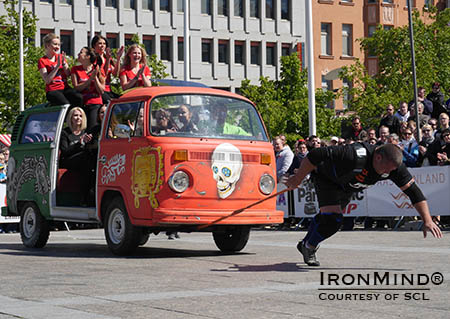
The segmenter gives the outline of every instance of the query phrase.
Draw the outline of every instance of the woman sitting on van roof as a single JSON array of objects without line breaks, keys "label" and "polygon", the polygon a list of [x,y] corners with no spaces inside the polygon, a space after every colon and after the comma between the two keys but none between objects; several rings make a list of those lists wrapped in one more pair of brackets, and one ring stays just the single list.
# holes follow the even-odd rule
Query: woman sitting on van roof
[{"label": "woman sitting on van roof", "polygon": [[70,74],[70,72],[66,57],[64,52],[58,53],[60,49],[60,37],[53,33],[48,33],[43,39],[45,54],[38,62],[38,69],[46,85],[46,99],[53,105],[59,105],[70,104],[73,106],[83,106],[83,100],[82,95],[69,86],[67,82],[67,78]]},{"label": "woman sitting on van roof", "polygon": [[151,71],[147,65],[147,55],[145,49],[141,47],[137,44],[133,44],[128,48],[124,61],[124,63],[120,71],[120,82],[123,90],[127,90],[131,88],[138,87],[149,87],[152,85],[150,79],[151,75]]},{"label": "woman sitting on van roof", "polygon": [[104,92],[102,96],[103,104],[107,104],[110,99],[119,97],[120,96],[111,91],[111,75],[118,76],[120,67],[120,60],[124,50],[124,48],[122,45],[117,51],[117,58],[115,62],[113,60],[111,56],[111,50],[109,47],[107,39],[101,35],[95,35],[91,41],[91,46],[99,56],[102,62],[101,67],[105,76],[105,88]]},{"label": "woman sitting on van roof", "polygon": [[81,92],[83,96],[84,108],[87,118],[87,126],[89,129],[96,125],[98,110],[103,104],[102,95],[105,89],[105,78],[101,64],[101,60],[92,48],[84,47],[80,51],[77,59],[80,65],[72,67],[71,74],[72,83],[77,91]]}]

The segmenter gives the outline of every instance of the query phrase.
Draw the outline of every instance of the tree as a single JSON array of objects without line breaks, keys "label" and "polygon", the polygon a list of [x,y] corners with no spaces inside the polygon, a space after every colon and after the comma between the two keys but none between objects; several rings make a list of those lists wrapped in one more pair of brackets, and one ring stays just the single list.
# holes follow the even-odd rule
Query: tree
[{"label": "tree", "polygon": [[[261,114],[271,136],[273,137],[280,134],[286,135],[288,142],[292,143],[299,138],[309,136],[307,70],[302,70],[300,61],[295,53],[281,58],[281,65],[280,80],[271,80],[266,77],[261,77],[259,85],[251,85],[249,80],[242,81],[241,89],[241,93],[255,103],[258,110]],[[328,137],[332,135],[336,135],[339,130],[339,122],[334,116],[334,110],[327,107],[334,97],[333,92],[318,89],[316,92],[316,104],[317,134],[321,137]]]},{"label": "tree", "polygon": [[[1,4],[5,7],[7,14],[0,17],[0,53],[0,131],[4,132],[13,125],[20,109],[19,75],[19,15],[14,8],[17,6],[17,0],[6,0]],[[25,107],[45,102],[45,91],[42,85],[43,82],[37,69],[37,61],[43,54],[43,49],[35,47],[33,40],[36,32],[36,22],[37,18],[30,12],[23,10],[23,17],[24,58],[24,87]]]},{"label": "tree", "polygon": [[[358,39],[365,54],[376,55],[378,59],[378,66],[379,72],[371,77],[362,63],[358,61],[353,65],[344,68],[340,75],[341,79],[347,79],[354,83],[353,88],[340,90],[342,94],[350,94],[353,98],[349,109],[358,113],[366,125],[378,125],[380,116],[388,103],[398,106],[400,101],[412,101],[414,92],[413,87],[409,32],[408,26],[400,27],[386,30],[380,25],[371,38]],[[450,8],[438,13],[436,8],[422,10],[422,15],[416,10],[413,15],[417,84],[430,90],[432,82],[439,81],[443,88],[450,88],[450,27]]]}]

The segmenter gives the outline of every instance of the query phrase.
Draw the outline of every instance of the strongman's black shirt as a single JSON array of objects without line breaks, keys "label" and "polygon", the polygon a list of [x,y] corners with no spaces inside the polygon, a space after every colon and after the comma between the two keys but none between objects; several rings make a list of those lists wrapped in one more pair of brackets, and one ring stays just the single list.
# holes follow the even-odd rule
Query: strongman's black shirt
[{"label": "strongman's black shirt", "polygon": [[356,161],[357,157],[354,146],[350,145],[334,146],[325,147],[313,149],[308,153],[307,157],[314,166],[317,166],[316,174],[322,179],[326,179],[331,183],[338,185],[346,191],[353,192],[357,192],[370,186],[381,180],[389,179],[393,181],[398,187],[402,187],[413,178],[403,163],[395,170],[388,175],[384,176],[377,174],[373,167],[372,162],[374,151],[377,146],[366,143],[361,143],[367,151],[367,158],[364,167],[358,172],[353,171],[357,166]]}]

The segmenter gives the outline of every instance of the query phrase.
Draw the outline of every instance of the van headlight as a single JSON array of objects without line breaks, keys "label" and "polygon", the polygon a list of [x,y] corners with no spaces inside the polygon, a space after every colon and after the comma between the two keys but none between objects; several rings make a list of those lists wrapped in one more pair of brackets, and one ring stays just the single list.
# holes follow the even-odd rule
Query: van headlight
[{"label": "van headlight", "polygon": [[262,193],[266,195],[268,195],[272,193],[276,185],[274,178],[270,175],[269,174],[265,174],[261,176],[259,183],[259,187]]},{"label": "van headlight", "polygon": [[168,183],[170,188],[174,191],[179,193],[183,192],[189,187],[190,183],[189,177],[188,174],[183,171],[179,170],[181,171],[176,171],[169,179]]}]

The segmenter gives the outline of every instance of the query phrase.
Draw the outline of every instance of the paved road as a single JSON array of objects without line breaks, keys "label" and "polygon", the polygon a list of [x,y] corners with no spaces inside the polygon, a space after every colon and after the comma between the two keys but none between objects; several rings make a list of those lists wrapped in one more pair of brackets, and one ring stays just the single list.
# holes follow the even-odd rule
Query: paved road
[{"label": "paved road", "polygon": [[179,240],[168,240],[165,235],[154,236],[131,257],[121,258],[110,255],[101,229],[53,232],[48,243],[43,250],[29,250],[22,246],[19,234],[0,234],[0,318],[108,318],[371,318],[450,318],[450,232],[441,240],[430,238],[423,240],[420,231],[363,231],[341,232],[320,247],[319,256],[322,266],[317,268],[307,268],[294,247],[298,239],[304,236],[304,232],[252,230],[249,243],[240,254],[228,255],[219,254],[209,233],[182,234]]}]

